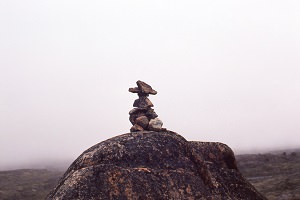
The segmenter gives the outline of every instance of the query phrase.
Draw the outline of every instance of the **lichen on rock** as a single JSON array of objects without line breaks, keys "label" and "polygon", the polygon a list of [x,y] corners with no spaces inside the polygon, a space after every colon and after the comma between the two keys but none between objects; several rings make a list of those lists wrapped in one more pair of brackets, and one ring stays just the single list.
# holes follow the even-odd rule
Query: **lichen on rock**
[{"label": "lichen on rock", "polygon": [[219,143],[193,142],[189,142],[177,133],[169,131],[139,131],[120,135],[99,143],[93,146],[84,152],[73,162],[60,181],[55,189],[49,194],[47,199],[63,200],[76,199],[80,200],[99,199],[193,199],[239,199],[259,200],[266,199],[259,194],[251,184],[246,181],[236,167],[234,155],[232,151],[227,145]]}]

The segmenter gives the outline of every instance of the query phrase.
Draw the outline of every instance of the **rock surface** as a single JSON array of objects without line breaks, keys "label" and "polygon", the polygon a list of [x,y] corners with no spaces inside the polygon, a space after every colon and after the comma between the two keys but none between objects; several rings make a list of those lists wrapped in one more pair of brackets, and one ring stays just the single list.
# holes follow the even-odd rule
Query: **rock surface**
[{"label": "rock surface", "polygon": [[140,131],[137,132],[120,135],[97,144],[82,153],[73,163],[66,172],[55,189],[49,194],[47,199],[64,200],[119,199],[177,199],[214,199],[259,200],[265,198],[257,192],[253,186],[246,181],[237,169],[234,155],[230,148],[223,144],[219,143],[191,142],[186,141],[183,137],[176,133],[169,131],[162,131],[158,132],[150,131]]}]

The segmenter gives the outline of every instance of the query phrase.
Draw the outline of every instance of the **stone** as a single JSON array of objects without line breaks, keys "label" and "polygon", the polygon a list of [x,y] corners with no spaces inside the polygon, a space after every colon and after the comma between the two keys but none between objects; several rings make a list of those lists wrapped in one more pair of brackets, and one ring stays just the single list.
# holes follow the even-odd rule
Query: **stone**
[{"label": "stone", "polygon": [[139,89],[141,93],[148,94],[156,95],[157,93],[157,91],[153,90],[151,86],[142,81],[139,80],[135,83],[137,84]]},{"label": "stone", "polygon": [[147,117],[145,116],[141,116],[137,118],[136,117],[135,124],[136,124],[140,126],[144,129],[146,129],[148,125],[149,121]]},{"label": "stone", "polygon": [[153,107],[153,104],[152,103],[147,97],[143,96],[138,99],[136,99],[133,105],[135,107],[142,108],[146,108]]},{"label": "stone", "polygon": [[142,112],[145,113],[147,113],[148,110],[144,108],[132,108],[134,109],[130,110],[129,115],[131,115]]},{"label": "stone", "polygon": [[141,92],[139,88],[137,87],[133,88],[129,88],[129,92],[136,93],[137,93]]},{"label": "stone", "polygon": [[219,200],[227,199],[238,200],[266,200],[242,175],[236,166],[235,156],[230,148],[226,145],[221,143],[207,142],[189,142],[179,134],[169,131],[160,132],[150,131],[140,131],[120,135],[99,143],[91,147],[82,153],[71,165],[60,180],[57,185],[46,198],[48,200],[69,200],[74,199],[79,200],[102,199],[159,199],[163,200],[176,199],[191,199],[208,200],[212,199]]},{"label": "stone", "polygon": [[138,87],[130,88],[129,87],[129,92],[136,93],[138,93],[139,96],[148,96],[149,94],[156,95],[157,93],[157,91],[153,90],[151,86],[146,83],[142,81],[138,80],[136,83]]},{"label": "stone", "polygon": [[129,121],[130,121],[133,126],[135,123],[136,118],[140,116],[136,115],[130,115],[129,117]]},{"label": "stone", "polygon": [[163,124],[163,122],[158,118],[154,118],[156,119],[152,119],[149,121],[148,128],[150,130],[154,130],[156,131],[161,129]]},{"label": "stone", "polygon": [[148,118],[149,119],[154,119],[158,117],[159,116],[155,113],[154,109],[149,108],[149,110],[148,108],[145,114]]},{"label": "stone", "polygon": [[146,115],[147,110],[143,109],[136,108],[138,109],[136,110],[132,110],[131,114],[130,112],[129,120],[132,124],[133,125],[135,124],[136,118],[143,116],[147,116]]},{"label": "stone", "polygon": [[133,109],[129,111],[129,115],[133,115],[134,114],[140,110],[139,108],[133,108]]},{"label": "stone", "polygon": [[141,125],[135,124],[131,127],[130,132],[144,131],[142,130],[144,130],[143,127],[139,126]]}]

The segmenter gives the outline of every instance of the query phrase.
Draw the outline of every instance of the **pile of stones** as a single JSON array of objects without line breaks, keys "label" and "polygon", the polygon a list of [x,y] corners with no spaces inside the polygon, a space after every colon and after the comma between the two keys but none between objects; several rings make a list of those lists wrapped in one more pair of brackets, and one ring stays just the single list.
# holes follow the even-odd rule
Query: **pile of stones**
[{"label": "pile of stones", "polygon": [[130,88],[129,87],[129,92],[136,93],[137,93],[139,98],[134,101],[133,107],[135,107],[129,113],[130,116],[129,119],[133,126],[131,127],[130,131],[133,132],[141,131],[146,130],[156,131],[167,130],[163,128],[162,127],[163,123],[162,122],[158,117],[158,116],[152,108],[153,106],[152,102],[148,99],[149,94],[154,95],[158,94],[157,93],[156,91],[152,89],[152,87],[144,82],[139,80],[136,83],[138,87]]}]

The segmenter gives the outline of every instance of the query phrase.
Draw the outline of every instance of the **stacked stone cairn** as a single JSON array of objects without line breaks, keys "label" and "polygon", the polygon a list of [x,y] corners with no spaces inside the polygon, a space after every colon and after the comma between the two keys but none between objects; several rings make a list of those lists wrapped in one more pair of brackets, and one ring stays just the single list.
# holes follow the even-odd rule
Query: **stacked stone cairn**
[{"label": "stacked stone cairn", "polygon": [[163,123],[162,122],[158,117],[158,116],[152,108],[153,106],[152,102],[148,99],[149,94],[154,95],[158,94],[157,93],[156,91],[152,89],[152,87],[144,82],[139,80],[136,83],[138,87],[130,88],[129,87],[129,92],[136,93],[137,93],[139,98],[134,101],[133,107],[135,107],[129,113],[130,116],[129,119],[133,126],[131,127],[130,131],[133,132],[141,131],[145,130],[156,131],[167,130],[163,128],[162,127]]}]

